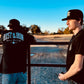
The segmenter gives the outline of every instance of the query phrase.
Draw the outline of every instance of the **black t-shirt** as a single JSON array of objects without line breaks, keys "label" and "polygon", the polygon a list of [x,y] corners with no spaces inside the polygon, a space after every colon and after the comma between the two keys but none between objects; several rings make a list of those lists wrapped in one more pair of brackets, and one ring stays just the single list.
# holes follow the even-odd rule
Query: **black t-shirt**
[{"label": "black t-shirt", "polygon": [[11,30],[7,30],[5,31],[4,31],[2,35],[3,47],[3,51],[2,66],[2,73],[12,73],[21,72],[25,72],[26,70],[26,59],[28,51],[29,50],[27,50],[30,43],[34,43],[35,41],[34,37],[30,35],[25,32],[15,31]]},{"label": "black t-shirt", "polygon": [[[73,63],[75,59],[75,55],[78,54],[80,54],[84,56],[84,30],[80,30],[75,36],[74,35],[70,41],[67,53],[67,61],[66,62],[67,66],[67,70],[69,70],[70,67]],[[84,62],[83,64],[83,69],[75,75],[72,77],[70,78],[73,80],[77,82],[81,82],[84,83],[83,74],[84,76]]]}]

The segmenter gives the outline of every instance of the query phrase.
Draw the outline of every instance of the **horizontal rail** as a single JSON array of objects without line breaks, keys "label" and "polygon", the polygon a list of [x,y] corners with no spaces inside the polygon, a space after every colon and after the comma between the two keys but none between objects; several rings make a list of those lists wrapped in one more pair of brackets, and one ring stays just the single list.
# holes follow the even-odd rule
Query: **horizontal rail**
[{"label": "horizontal rail", "polygon": [[[53,45],[66,45],[70,42],[36,42],[29,45],[50,45],[48,44]],[[2,45],[2,42],[0,42],[0,45]]]},{"label": "horizontal rail", "polygon": [[[66,64],[30,64],[30,66],[37,67],[66,67]],[[29,64],[26,64],[26,66],[29,66]]]},{"label": "horizontal rail", "polygon": [[68,42],[37,42],[32,44],[30,45],[66,45],[70,43]]}]

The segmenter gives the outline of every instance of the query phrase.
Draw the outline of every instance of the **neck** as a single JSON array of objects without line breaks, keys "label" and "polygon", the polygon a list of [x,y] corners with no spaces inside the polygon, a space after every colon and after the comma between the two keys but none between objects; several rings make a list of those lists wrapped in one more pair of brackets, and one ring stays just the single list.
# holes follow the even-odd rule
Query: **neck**
[{"label": "neck", "polygon": [[76,35],[82,28],[82,26],[81,26],[79,27],[78,27],[73,30],[73,34]]}]

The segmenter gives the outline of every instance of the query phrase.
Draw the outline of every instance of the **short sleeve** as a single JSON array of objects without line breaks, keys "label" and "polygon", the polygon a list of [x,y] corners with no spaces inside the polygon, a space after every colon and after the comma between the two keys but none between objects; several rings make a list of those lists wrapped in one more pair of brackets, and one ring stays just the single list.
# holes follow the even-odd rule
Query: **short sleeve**
[{"label": "short sleeve", "polygon": [[75,47],[76,45],[75,50],[75,54],[80,54],[84,55],[84,37],[77,39],[75,43]]},{"label": "short sleeve", "polygon": [[35,37],[29,34],[26,35],[26,41],[25,39],[26,43],[27,44],[31,44],[36,42],[35,38],[33,38]]},{"label": "short sleeve", "polygon": [[30,44],[37,42],[36,41],[34,36],[31,35],[29,36],[30,40]]}]

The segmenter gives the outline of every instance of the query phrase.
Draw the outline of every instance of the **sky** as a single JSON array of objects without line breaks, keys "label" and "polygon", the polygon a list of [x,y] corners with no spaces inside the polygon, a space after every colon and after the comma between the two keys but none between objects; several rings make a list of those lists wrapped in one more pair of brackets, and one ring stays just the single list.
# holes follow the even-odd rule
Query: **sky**
[{"label": "sky", "polygon": [[84,0],[1,0],[0,3],[0,25],[4,25],[8,30],[7,24],[8,25],[10,19],[17,19],[19,20],[21,25],[27,25],[25,26],[30,27],[31,25],[35,25],[34,24],[39,26],[42,32],[47,31],[51,32],[49,33],[56,32],[57,32],[59,28],[62,29],[60,28],[65,28],[67,27],[66,22],[67,21],[61,21],[61,19],[67,17],[67,14],[68,10],[73,9],[79,9],[83,11],[84,14]]}]

